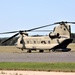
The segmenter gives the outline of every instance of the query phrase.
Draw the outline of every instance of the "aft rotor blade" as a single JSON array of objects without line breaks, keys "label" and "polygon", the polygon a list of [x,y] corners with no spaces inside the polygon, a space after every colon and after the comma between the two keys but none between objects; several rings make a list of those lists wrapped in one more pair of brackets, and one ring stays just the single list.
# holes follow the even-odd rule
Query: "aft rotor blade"
[{"label": "aft rotor blade", "polygon": [[6,32],[0,33],[1,34],[7,34],[19,32],[20,31],[13,31],[11,32]]},{"label": "aft rotor blade", "polygon": [[75,24],[75,22],[73,22],[61,21],[62,22],[57,22],[54,24],[67,24],[68,23]]},{"label": "aft rotor blade", "polygon": [[33,29],[25,30],[25,32],[27,32],[39,29],[44,28],[46,27],[56,25],[54,24],[56,23],[47,25],[34,28]]},{"label": "aft rotor blade", "polygon": [[75,22],[66,22],[68,23],[75,24]]},{"label": "aft rotor blade", "polygon": [[10,40],[18,35],[20,33],[18,33],[16,34],[11,37],[7,39],[0,43],[2,44]]}]

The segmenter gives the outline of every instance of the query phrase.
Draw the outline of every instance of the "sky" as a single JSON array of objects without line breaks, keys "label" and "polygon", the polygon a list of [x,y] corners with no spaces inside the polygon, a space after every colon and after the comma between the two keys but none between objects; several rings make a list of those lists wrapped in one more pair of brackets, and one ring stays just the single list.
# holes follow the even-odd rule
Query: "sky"
[{"label": "sky", "polygon": [[[72,22],[71,21],[75,22],[75,0],[0,0],[0,33],[5,32],[15,31],[20,30],[26,30],[40,26],[45,25],[51,24],[57,22],[64,21],[68,21]],[[74,34],[75,32],[75,25],[71,25],[71,30]],[[41,32],[40,33],[36,32],[34,33],[35,32],[30,33],[28,33],[32,35],[39,34],[45,34]],[[53,30],[54,26],[52,26],[50,27],[45,28],[43,29]],[[12,34],[10,35],[0,35],[0,37],[11,36]],[[48,31],[47,33],[49,33]]]}]

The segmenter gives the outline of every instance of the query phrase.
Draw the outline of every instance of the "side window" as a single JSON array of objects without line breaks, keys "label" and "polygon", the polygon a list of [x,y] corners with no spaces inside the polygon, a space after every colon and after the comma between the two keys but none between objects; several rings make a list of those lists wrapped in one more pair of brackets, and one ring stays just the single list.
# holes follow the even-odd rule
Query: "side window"
[{"label": "side window", "polygon": [[34,41],[34,45],[36,42],[37,41]]},{"label": "side window", "polygon": [[30,41],[30,44],[32,44],[32,41]]},{"label": "side window", "polygon": [[29,41],[27,41],[27,44],[29,44]]},{"label": "side window", "polygon": [[46,42],[45,41],[41,41],[42,44],[46,44]]}]

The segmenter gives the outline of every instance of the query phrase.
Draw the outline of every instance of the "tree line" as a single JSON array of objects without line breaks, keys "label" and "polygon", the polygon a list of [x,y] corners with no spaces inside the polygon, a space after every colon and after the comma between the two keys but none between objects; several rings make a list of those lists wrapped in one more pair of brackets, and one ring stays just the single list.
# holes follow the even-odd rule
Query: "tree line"
[{"label": "tree line", "polygon": [[[5,46],[11,46],[15,45],[16,41],[17,43],[18,37],[16,37],[2,44],[0,44],[0,45]],[[10,37],[6,38],[0,38],[0,43],[1,43],[7,39]]]},{"label": "tree line", "polygon": [[[15,45],[16,41],[17,43],[18,37],[16,37],[2,44],[0,44],[0,45],[7,46],[11,46]],[[73,43],[75,43],[75,33],[71,33],[71,38],[73,38],[72,44]],[[0,38],[0,43],[9,38],[10,37],[6,38]],[[38,36],[38,35],[37,34],[37,36]]]}]

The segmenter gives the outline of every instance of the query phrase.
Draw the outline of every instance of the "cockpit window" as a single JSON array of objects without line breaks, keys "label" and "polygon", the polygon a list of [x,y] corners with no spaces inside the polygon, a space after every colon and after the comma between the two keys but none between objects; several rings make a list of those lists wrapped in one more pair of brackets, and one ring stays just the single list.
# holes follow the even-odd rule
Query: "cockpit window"
[{"label": "cockpit window", "polygon": [[54,27],[53,32],[54,32],[56,27]]}]

